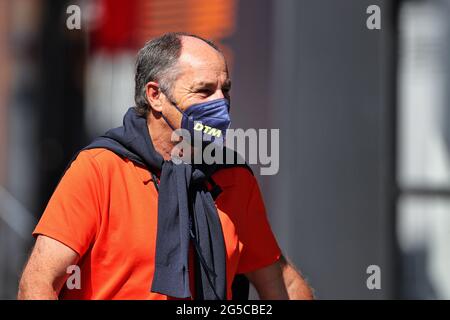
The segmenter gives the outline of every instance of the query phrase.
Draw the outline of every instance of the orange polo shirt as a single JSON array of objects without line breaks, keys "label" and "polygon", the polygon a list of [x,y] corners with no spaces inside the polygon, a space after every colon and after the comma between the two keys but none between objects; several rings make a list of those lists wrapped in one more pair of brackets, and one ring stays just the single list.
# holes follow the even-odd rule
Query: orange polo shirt
[{"label": "orange polo shirt", "polygon": [[[66,172],[51,198],[46,209],[33,233],[34,237],[41,234],[57,240],[66,245],[78,253],[81,279],[81,289],[70,289],[64,286],[60,293],[60,299],[171,299],[171,297],[150,291],[154,271],[157,227],[157,210],[158,194],[147,170],[105,149],[93,149],[81,152]],[[278,260],[281,253],[268,222],[261,194],[256,180],[252,174],[244,168],[235,167],[218,171],[212,178],[224,190],[215,201],[223,230],[226,250],[227,298],[231,300],[231,285],[235,274],[249,272],[272,264]],[[192,290],[194,283],[193,278],[194,272],[190,272]]]}]

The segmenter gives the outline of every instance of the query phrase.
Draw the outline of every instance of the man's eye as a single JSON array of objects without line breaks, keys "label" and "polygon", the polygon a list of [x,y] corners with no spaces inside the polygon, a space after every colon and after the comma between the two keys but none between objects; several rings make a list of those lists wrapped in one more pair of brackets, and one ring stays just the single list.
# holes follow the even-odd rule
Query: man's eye
[{"label": "man's eye", "polygon": [[201,89],[197,91],[198,93],[209,96],[210,95],[212,94],[211,90],[207,89]]}]

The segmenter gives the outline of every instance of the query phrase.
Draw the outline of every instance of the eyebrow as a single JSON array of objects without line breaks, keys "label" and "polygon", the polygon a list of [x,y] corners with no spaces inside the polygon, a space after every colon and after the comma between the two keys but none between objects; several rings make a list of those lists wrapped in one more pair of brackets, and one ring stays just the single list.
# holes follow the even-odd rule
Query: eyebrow
[{"label": "eyebrow", "polygon": [[[191,86],[191,89],[208,88],[216,86],[216,82],[200,81],[196,82]],[[232,80],[228,79],[226,80],[225,80],[222,86],[222,87],[226,87],[230,88],[231,86],[231,81]]]}]

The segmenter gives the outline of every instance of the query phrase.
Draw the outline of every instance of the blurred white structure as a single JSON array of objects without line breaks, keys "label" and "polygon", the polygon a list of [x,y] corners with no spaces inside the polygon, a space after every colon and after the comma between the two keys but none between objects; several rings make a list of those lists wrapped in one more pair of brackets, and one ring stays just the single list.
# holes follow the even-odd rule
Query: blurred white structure
[{"label": "blurred white structure", "polygon": [[406,275],[404,282],[404,294],[409,298],[431,298],[450,299],[450,192],[450,166],[449,147],[446,143],[445,132],[447,123],[444,121],[449,105],[448,95],[450,54],[449,47],[450,38],[449,1],[433,1],[406,1],[401,8],[399,24],[400,29],[399,84],[398,178],[400,186],[404,191],[399,204],[398,228],[399,242],[405,258],[403,262],[403,271]]},{"label": "blurred white structure", "polygon": [[102,134],[107,130],[121,125],[124,114],[129,107],[134,106],[134,72],[135,52],[124,51],[116,54],[99,51],[90,56],[86,70],[85,111],[85,123],[88,134],[92,137]]}]

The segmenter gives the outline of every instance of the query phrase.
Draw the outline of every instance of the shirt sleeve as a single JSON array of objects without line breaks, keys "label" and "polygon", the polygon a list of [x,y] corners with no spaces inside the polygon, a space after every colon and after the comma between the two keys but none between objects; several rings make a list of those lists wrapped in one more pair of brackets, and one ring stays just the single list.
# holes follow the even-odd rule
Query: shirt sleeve
[{"label": "shirt sleeve", "polygon": [[86,151],[82,151],[72,163],[64,175],[53,194],[44,212],[33,233],[34,238],[41,234],[54,239],[66,245],[75,251],[81,256],[88,250],[97,232],[100,218],[101,188],[101,174],[98,168],[95,159]]},{"label": "shirt sleeve", "polygon": [[247,208],[247,217],[245,223],[245,228],[240,236],[240,240],[243,245],[238,267],[237,273],[247,273],[270,265],[276,262],[281,257],[281,252],[270,226],[267,216],[262,196],[256,179],[252,175],[252,182],[251,191]]}]

